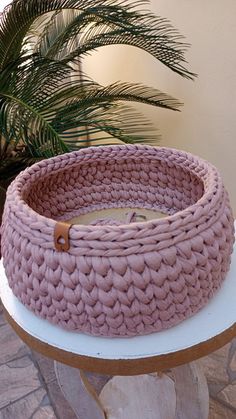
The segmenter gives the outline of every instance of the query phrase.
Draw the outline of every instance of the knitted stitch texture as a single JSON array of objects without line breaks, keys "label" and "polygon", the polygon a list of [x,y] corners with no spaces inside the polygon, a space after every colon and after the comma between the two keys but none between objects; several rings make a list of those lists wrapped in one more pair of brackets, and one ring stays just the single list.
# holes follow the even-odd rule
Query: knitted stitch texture
[{"label": "knitted stitch texture", "polygon": [[[171,327],[191,316],[205,306],[221,285],[229,268],[234,239],[233,218],[227,193],[217,170],[209,163],[188,153],[168,148],[137,145],[115,145],[89,148],[41,161],[20,174],[8,189],[2,228],[2,246],[3,262],[10,286],[20,301],[37,315],[65,328],[99,336],[130,336],[147,334]],[[70,248],[68,252],[55,251],[53,236],[56,223],[91,211],[113,207],[147,208],[168,213],[165,218],[122,224],[111,221],[84,225],[72,225],[69,231]]]}]

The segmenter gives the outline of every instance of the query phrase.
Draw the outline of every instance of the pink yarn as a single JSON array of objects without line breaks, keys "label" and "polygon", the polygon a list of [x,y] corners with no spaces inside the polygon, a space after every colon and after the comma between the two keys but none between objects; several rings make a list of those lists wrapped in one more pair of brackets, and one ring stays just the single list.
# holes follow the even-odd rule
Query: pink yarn
[{"label": "pink yarn", "polygon": [[[2,249],[4,265],[10,286],[21,302],[36,314],[65,328],[95,335],[112,336],[131,336],[159,331],[177,324],[195,313],[209,301],[221,285],[229,268],[234,238],[233,218],[227,194],[218,171],[207,162],[188,153],[172,149],[137,145],[119,145],[89,148],[40,162],[21,173],[8,189],[2,228]],[[167,217],[149,221],[133,222],[132,216],[127,224],[101,222],[96,225],[72,225],[69,231],[70,248],[68,252],[56,252],[53,237],[56,223],[91,211],[113,207],[143,208],[167,212]]]}]

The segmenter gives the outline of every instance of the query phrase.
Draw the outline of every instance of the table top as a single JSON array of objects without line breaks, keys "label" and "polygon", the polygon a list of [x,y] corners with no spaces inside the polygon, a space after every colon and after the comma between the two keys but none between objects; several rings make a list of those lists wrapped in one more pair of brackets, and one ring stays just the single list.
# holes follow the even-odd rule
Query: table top
[{"label": "table top", "polygon": [[105,374],[120,375],[126,375],[139,374],[171,368],[191,361],[207,354],[219,348],[236,336],[236,246],[235,244],[230,270],[221,288],[209,303],[195,315],[178,325],[167,330],[145,336],[140,336],[128,338],[113,338],[95,337],[76,332],[69,332],[38,317],[26,308],[13,294],[8,284],[2,262],[0,262],[0,294],[5,311],[6,318],[21,338],[35,350],[66,364],[83,369]]}]

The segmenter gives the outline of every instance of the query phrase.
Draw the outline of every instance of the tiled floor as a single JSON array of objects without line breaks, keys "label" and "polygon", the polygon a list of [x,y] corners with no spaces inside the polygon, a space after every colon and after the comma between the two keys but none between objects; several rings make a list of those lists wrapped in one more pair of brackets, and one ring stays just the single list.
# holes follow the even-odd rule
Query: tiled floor
[{"label": "tiled floor", "polygon": [[[57,383],[52,360],[46,358],[41,355],[31,351],[20,339],[5,321],[1,307],[0,308],[0,419],[75,419],[75,415],[63,396]],[[235,340],[216,352],[198,361],[203,366],[208,382],[211,399],[210,400],[210,414],[209,419],[236,419],[236,338]]]}]

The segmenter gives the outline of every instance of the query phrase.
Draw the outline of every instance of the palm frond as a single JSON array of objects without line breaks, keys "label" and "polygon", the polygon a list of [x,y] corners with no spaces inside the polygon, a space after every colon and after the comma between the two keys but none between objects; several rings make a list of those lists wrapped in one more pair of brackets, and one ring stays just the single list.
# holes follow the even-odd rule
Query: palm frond
[{"label": "palm frond", "polygon": [[145,104],[172,110],[177,111],[182,104],[181,102],[169,95],[158,90],[139,83],[125,83],[117,82],[104,87],[94,82],[83,74],[81,72],[79,77],[78,72],[72,72],[72,78],[75,73],[75,80],[67,83],[63,83],[59,91],[48,97],[47,105],[49,105],[56,109],[67,99],[67,101],[73,100],[73,106],[79,110],[94,104],[102,104],[100,105],[109,107],[109,104],[118,101],[127,101],[143,103]]},{"label": "palm frond", "polygon": [[182,104],[181,102],[167,94],[159,91],[159,90],[149,87],[139,83],[125,83],[117,82],[104,87],[98,85],[93,82],[90,88],[86,87],[86,97],[82,99],[86,102],[85,103],[91,100],[95,103],[99,103],[100,100],[105,101],[109,104],[111,102],[122,101],[126,101],[137,102],[168,109],[177,111]]},{"label": "palm frond", "polygon": [[147,52],[175,72],[186,78],[193,78],[194,74],[186,69],[185,51],[188,46],[183,39],[167,20],[156,16],[149,12],[141,10],[140,6],[149,3],[144,0],[50,0],[14,0],[5,10],[0,21],[0,126],[1,152],[8,166],[1,166],[3,171],[12,165],[6,150],[9,144],[24,145],[24,156],[18,150],[16,155],[18,168],[23,164],[93,144],[97,145],[102,142],[112,144],[118,141],[129,143],[157,141],[156,129],[146,119],[125,102],[137,102],[178,111],[181,103],[176,99],[158,90],[139,84],[117,82],[104,87],[93,81],[80,70],[74,71],[76,66],[84,56],[98,47],[115,44],[125,44],[137,47]]},{"label": "palm frond", "polygon": [[38,51],[43,55],[57,60],[62,55],[62,51],[66,51],[69,52],[73,50],[78,46],[79,40],[79,36],[84,32],[86,33],[91,23],[97,25],[103,23],[107,25],[107,29],[109,26],[121,27],[125,30],[127,29],[127,25],[132,16],[134,19],[137,14],[133,11],[128,13],[122,6],[116,5],[95,5],[94,3],[93,7],[88,8],[84,11],[80,10],[68,10],[65,15],[63,11],[55,13],[48,22],[40,36],[37,43]]},{"label": "palm frond", "polygon": [[[94,136],[98,139],[104,138],[104,133],[108,134],[108,138],[115,137],[125,142],[138,142],[156,138],[153,127],[146,120],[129,108],[118,102],[127,101],[135,101],[171,109],[177,109],[178,101],[156,90],[137,84],[116,83],[106,87],[99,86],[83,74],[78,72],[71,73],[71,69],[59,61],[52,61],[36,55],[22,56],[18,61],[9,65],[10,71],[4,70],[0,76],[0,134],[4,135],[9,141],[22,142],[27,145],[29,153],[37,158],[47,157],[87,145],[87,135]],[[73,74],[73,82],[68,78]]]},{"label": "palm frond", "polygon": [[[90,141],[94,138],[96,141],[109,140],[109,144],[113,144],[118,139],[126,143],[149,142],[157,141],[160,138],[157,135],[156,130],[150,122],[138,112],[132,108],[122,103],[108,102],[106,98],[100,98],[99,102],[90,100],[89,107],[85,100],[78,101],[75,99],[69,104],[67,104],[67,112],[59,111],[52,122],[53,126],[60,134],[64,142],[72,149],[75,147],[88,146],[87,141],[82,137],[88,133]],[[104,137],[104,133],[109,135]],[[84,128],[86,125],[86,131]]]},{"label": "palm frond", "polygon": [[[76,10],[61,10],[53,13],[47,23],[44,27],[38,34],[37,42],[35,42],[35,52],[37,52],[43,56],[52,59],[60,59],[70,51],[75,49],[78,44],[77,34],[80,30],[77,24],[77,16],[83,13],[82,11]],[[70,28],[76,26],[76,32],[74,35]]]},{"label": "palm frond", "polygon": [[[189,45],[183,42],[183,38],[172,26],[168,20],[154,15],[150,13],[133,10],[128,11],[119,6],[96,5],[83,11],[70,14],[67,22],[63,25],[63,14],[55,14],[43,32],[38,47],[42,54],[53,59],[62,59],[67,62],[76,60],[83,55],[105,45],[120,44],[131,45],[140,48],[152,55],[172,70],[184,77],[192,79],[195,75],[184,67],[186,61],[184,53]],[[51,44],[47,41],[51,39]]]},{"label": "palm frond", "polygon": [[[94,5],[94,0],[26,0],[14,0],[3,11],[0,22],[0,69],[5,67],[5,65],[18,57],[21,51],[22,44],[31,26],[37,18],[44,16],[50,12],[55,12],[63,9],[74,10],[85,10]],[[138,0],[130,3],[129,0],[96,0],[97,5],[122,5],[123,10],[129,10],[146,3],[146,1]]]},{"label": "palm frond", "polygon": [[[184,77],[193,78],[194,74],[187,70],[184,66],[186,62],[184,54],[187,44],[183,43],[183,39],[167,20],[156,16],[151,13],[138,10],[136,6],[146,2],[140,1],[133,2],[125,1],[101,0],[96,2],[89,0],[65,0],[61,1],[33,0],[15,0],[3,15],[0,26],[0,47],[2,46],[0,53],[0,65],[11,59],[12,50],[19,54],[19,47],[34,21],[39,17],[52,12],[56,12],[47,23],[39,44],[42,52],[52,59],[65,52],[64,60],[73,61],[83,54],[87,53],[101,46],[116,44],[128,44],[145,50],[171,69]],[[62,13],[56,13],[63,9],[68,9],[68,21],[63,25]],[[20,22],[18,31],[13,31],[12,24],[13,18]],[[82,12],[74,14],[73,19],[73,10]],[[75,48],[78,42],[80,47]],[[65,55],[66,50],[71,52]]]},{"label": "palm frond", "polygon": [[127,45],[136,47],[147,52],[157,59],[173,71],[182,76],[189,79],[193,79],[196,75],[186,69],[184,64],[187,62],[184,56],[184,49],[188,46],[178,42],[173,38],[172,40],[165,36],[157,36],[153,34],[147,29],[148,34],[144,32],[144,27],[140,28],[140,32],[136,31],[124,31],[124,29],[107,30],[107,25],[93,25],[95,26],[90,26],[86,33],[82,36],[79,39],[78,47],[74,50],[68,53],[63,59],[64,62],[76,61],[78,58],[90,53],[100,47],[111,45]]},{"label": "palm frond", "polygon": [[[14,138],[15,143],[23,140],[32,148],[39,149],[47,143],[47,157],[56,153],[69,151],[58,134],[53,128],[45,111],[45,101],[47,101],[49,96],[53,94],[55,90],[70,73],[70,69],[58,62],[50,62],[34,56],[32,60],[25,58],[15,62],[15,69],[12,63],[9,74],[6,70],[0,74],[0,133],[10,141]],[[10,76],[6,85],[4,74],[12,75]]]}]

